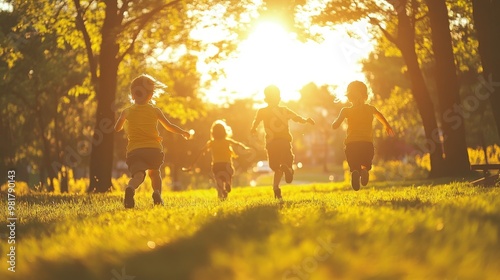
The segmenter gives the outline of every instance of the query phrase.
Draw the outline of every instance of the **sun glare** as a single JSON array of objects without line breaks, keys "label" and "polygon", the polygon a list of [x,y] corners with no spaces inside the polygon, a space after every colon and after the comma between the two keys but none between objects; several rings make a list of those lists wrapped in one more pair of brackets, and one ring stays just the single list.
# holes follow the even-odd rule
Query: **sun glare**
[{"label": "sun glare", "polygon": [[[267,85],[276,84],[281,90],[283,101],[296,100],[300,97],[299,90],[308,83],[313,82],[320,86],[325,85],[337,87],[336,94],[342,99],[345,87],[348,82],[357,79],[364,80],[358,60],[367,55],[372,43],[367,44],[368,38],[366,28],[358,40],[364,40],[362,44],[349,37],[345,29],[325,33],[324,39],[321,43],[310,41],[304,43],[299,41],[294,33],[288,32],[278,22],[261,22],[244,42],[239,45],[237,57],[223,62],[221,66],[226,71],[226,76],[212,83],[212,87],[206,94],[208,101],[215,103],[222,103],[232,99],[253,98],[257,100],[262,99],[262,91]],[[358,27],[358,32],[362,32],[363,27]]]}]

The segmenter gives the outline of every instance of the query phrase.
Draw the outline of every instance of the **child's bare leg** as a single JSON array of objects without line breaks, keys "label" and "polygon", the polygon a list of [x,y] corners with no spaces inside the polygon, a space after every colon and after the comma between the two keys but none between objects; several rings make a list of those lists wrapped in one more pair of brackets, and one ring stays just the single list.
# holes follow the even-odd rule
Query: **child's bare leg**
[{"label": "child's bare leg", "polygon": [[153,199],[154,205],[164,205],[164,203],[161,197],[161,182],[162,182],[161,178],[161,174],[159,170],[148,170],[148,174],[150,178],[152,183],[153,193],[152,197]]},{"label": "child's bare leg", "polygon": [[279,170],[280,171],[275,171],[274,173],[273,186],[275,189],[280,187],[279,186],[280,182],[283,175],[283,171]]},{"label": "child's bare leg", "polygon": [[135,192],[135,188],[136,190],[144,180],[145,176],[145,172],[140,171],[133,174],[131,179],[129,180],[128,185],[125,191],[124,204],[125,208],[134,208],[135,204],[134,196]]},{"label": "child's bare leg", "polygon": [[224,199],[226,195],[225,194],[224,185],[224,181],[220,178],[216,178],[217,190],[219,200],[220,199]]},{"label": "child's bare leg", "polygon": [[226,177],[225,184],[225,190],[227,193],[231,192],[232,181],[232,177],[228,177],[227,179]]},{"label": "child's bare leg", "polygon": [[148,174],[151,180],[153,190],[156,191],[161,194],[161,185],[162,183],[161,174],[159,170],[148,170]]},{"label": "child's bare leg", "polygon": [[143,172],[136,172],[129,181],[128,183],[128,187],[130,187],[134,189],[134,190],[137,189],[144,180],[145,178],[145,173]]},{"label": "child's bare leg", "polygon": [[363,165],[361,167],[360,175],[360,179],[361,185],[366,186],[368,184],[369,180],[369,171],[367,167]]},{"label": "child's bare leg", "polygon": [[281,180],[283,173],[283,171],[279,170],[277,172],[276,170],[274,174],[273,187],[275,198],[280,199],[282,199],[281,193],[281,189],[279,188],[279,184]]}]

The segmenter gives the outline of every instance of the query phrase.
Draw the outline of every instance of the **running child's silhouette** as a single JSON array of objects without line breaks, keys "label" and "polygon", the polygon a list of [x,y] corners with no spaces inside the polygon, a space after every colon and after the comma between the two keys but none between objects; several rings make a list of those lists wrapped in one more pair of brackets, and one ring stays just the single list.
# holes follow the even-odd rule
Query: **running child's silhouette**
[{"label": "running child's silhouette", "polygon": [[[223,120],[216,120],[211,127],[211,139],[205,144],[197,158],[193,161],[193,165],[202,155],[211,150],[212,164],[211,162],[213,175],[216,182],[217,193],[220,200],[225,200],[232,187],[232,178],[234,174],[234,170],[232,158],[238,157],[237,156],[233,149],[233,146],[238,146],[246,150],[251,149],[242,143],[232,139],[232,130]],[[190,170],[192,166],[182,170],[186,171]]]},{"label": "running child's silhouette", "polygon": [[265,101],[268,106],[258,110],[252,125],[251,133],[256,135],[256,130],[259,124],[263,122],[266,135],[266,148],[268,156],[269,166],[274,172],[273,187],[275,198],[282,199],[281,188],[278,186],[284,173],[286,183],[292,183],[294,172],[292,167],[294,159],[291,143],[292,139],[289,129],[289,120],[301,123],[306,123],[315,124],[314,120],[310,118],[304,118],[298,115],[287,107],[278,105],[281,100],[279,87],[272,85],[264,88]]},{"label": "running child's silhouette", "polygon": [[346,118],[347,122],[347,135],[344,142],[345,146],[345,153],[351,174],[351,182],[352,188],[356,191],[360,189],[360,185],[367,186],[369,179],[369,170],[371,170],[374,153],[373,136],[373,115],[383,124],[388,135],[394,136],[393,130],[383,115],[373,106],[366,103],[368,96],[367,86],[362,81],[353,81],[348,85],[346,95],[349,101],[352,105],[348,107],[343,107],[340,112],[338,117],[332,124],[333,129],[337,129]]},{"label": "running child's silhouette", "polygon": [[160,109],[153,105],[153,98],[157,97],[164,92],[165,85],[149,75],[143,74],[134,79],[131,83],[130,88],[130,97],[134,104],[122,111],[114,127],[117,132],[125,128],[128,138],[126,162],[129,170],[132,176],[125,191],[124,204],[125,208],[133,208],[135,205],[134,195],[136,190],[144,180],[147,172],[152,182],[153,192],[152,196],[154,205],[163,205],[163,201],[161,197],[161,175],[160,168],[163,163],[164,156],[163,152],[162,139],[157,128],[158,122],[168,131],[182,135],[186,139],[190,139],[190,133],[173,124],[168,120]]}]

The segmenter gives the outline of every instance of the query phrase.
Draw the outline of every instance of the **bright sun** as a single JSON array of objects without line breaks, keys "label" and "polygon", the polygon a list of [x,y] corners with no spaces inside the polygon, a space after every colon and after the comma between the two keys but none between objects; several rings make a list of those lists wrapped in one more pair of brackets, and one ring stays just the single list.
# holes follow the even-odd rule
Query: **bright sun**
[{"label": "bright sun", "polygon": [[275,22],[262,22],[255,29],[248,38],[239,45],[237,57],[221,63],[226,73],[225,77],[213,82],[211,88],[206,94],[210,102],[219,103],[234,99],[245,98],[262,99],[262,91],[267,85],[274,84],[280,87],[283,101],[295,100],[300,97],[299,90],[308,83],[313,82],[319,85],[337,86],[336,94],[341,97],[348,82],[357,79],[364,79],[358,61],[369,53],[372,47],[366,28],[357,27],[358,33],[364,30],[364,34],[358,34],[361,39],[354,39],[348,36],[346,30],[341,28],[324,34],[324,40],[320,43],[309,41],[304,43],[299,41],[294,33],[287,32],[281,25]]}]

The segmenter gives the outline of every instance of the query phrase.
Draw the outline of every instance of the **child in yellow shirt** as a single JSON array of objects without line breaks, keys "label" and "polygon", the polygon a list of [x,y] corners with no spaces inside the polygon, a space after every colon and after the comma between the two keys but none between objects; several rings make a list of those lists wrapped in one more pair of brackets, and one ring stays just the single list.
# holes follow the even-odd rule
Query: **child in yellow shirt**
[{"label": "child in yellow shirt", "polygon": [[160,167],[163,163],[163,148],[157,125],[159,123],[168,131],[182,135],[185,139],[189,139],[190,133],[171,123],[165,116],[161,110],[153,105],[152,99],[162,93],[166,86],[149,75],[144,74],[135,78],[130,85],[130,94],[134,104],[122,111],[114,127],[117,132],[123,129],[125,123],[127,123],[126,130],[128,138],[127,153],[126,163],[132,176],[125,191],[124,204],[125,208],[133,208],[135,205],[134,197],[135,191],[145,179],[146,171],[152,181],[153,192],[152,196],[154,205],[163,205],[163,201],[161,197],[161,178]]},{"label": "child in yellow shirt", "polygon": [[228,194],[231,190],[232,181],[232,177],[234,174],[234,169],[232,160],[236,155],[232,147],[233,145],[240,146],[246,150],[251,149],[240,142],[236,141],[231,138],[231,129],[223,120],[216,120],[211,127],[211,138],[202,149],[197,159],[208,151],[211,151],[212,163],[212,170],[217,187],[218,198],[222,200],[226,199]]},{"label": "child in yellow shirt", "polygon": [[369,170],[371,170],[374,155],[373,136],[373,115],[383,124],[388,135],[394,136],[394,132],[384,116],[373,106],[366,103],[368,96],[367,86],[362,81],[353,81],[348,86],[346,95],[348,99],[352,104],[351,106],[342,108],[337,118],[332,124],[333,129],[337,129],[346,118],[347,122],[347,135],[344,142],[346,159],[349,165],[351,173],[351,182],[352,188],[356,191],[360,189],[360,181],[363,186],[366,186],[369,180]]}]

